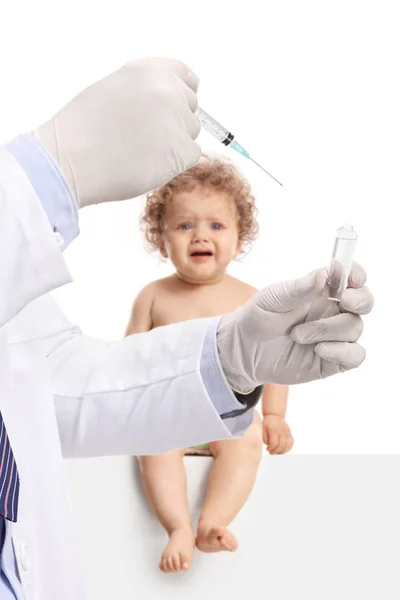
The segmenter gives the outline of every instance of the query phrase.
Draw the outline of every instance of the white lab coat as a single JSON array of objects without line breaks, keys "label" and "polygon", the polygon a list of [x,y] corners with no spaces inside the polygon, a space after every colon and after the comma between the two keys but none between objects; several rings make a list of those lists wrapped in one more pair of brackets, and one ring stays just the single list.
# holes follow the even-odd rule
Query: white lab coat
[{"label": "white lab coat", "polygon": [[47,292],[69,281],[70,276],[46,216],[27,178],[17,163],[4,149],[0,148],[0,404],[18,466],[21,483],[18,523],[13,526],[13,539],[20,576],[28,600],[84,600],[84,594],[65,485],[62,456],[73,457],[118,454],[141,454],[161,452],[190,444],[232,437],[213,406],[200,376],[200,360],[202,345],[210,320],[204,320],[158,329],[153,332],[110,343],[83,336],[79,329],[69,323]]}]

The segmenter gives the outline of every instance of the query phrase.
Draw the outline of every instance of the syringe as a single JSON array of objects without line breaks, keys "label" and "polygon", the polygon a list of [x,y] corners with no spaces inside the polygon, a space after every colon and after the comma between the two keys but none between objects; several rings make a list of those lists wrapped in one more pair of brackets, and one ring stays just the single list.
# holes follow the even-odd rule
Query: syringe
[{"label": "syringe", "polygon": [[354,255],[357,238],[357,235],[352,226],[346,224],[337,230],[337,236],[335,242],[331,263],[328,281],[329,293],[329,299],[339,301],[342,294],[348,285],[348,278],[350,273]]},{"label": "syringe", "polygon": [[219,141],[235,150],[244,157],[249,159],[253,162],[279,184],[283,187],[283,184],[279,181],[251,157],[249,153],[234,139],[234,135],[230,132],[217,121],[201,108],[197,107],[195,114],[204,128]]}]

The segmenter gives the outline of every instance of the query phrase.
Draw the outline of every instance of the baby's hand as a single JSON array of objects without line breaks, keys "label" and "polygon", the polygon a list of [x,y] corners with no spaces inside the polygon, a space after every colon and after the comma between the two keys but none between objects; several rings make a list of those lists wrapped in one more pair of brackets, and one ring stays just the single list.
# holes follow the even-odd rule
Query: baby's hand
[{"label": "baby's hand", "polygon": [[284,418],[276,415],[266,415],[263,420],[263,440],[266,445],[268,452],[272,455],[279,454],[283,454],[290,451],[292,449],[294,442],[290,429]]}]

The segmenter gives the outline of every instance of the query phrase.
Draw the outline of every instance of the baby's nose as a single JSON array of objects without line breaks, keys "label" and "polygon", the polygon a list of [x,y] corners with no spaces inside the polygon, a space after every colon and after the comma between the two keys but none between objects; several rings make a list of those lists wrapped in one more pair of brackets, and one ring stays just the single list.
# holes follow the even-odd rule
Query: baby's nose
[{"label": "baby's nose", "polygon": [[208,241],[209,239],[209,235],[210,233],[208,229],[204,228],[196,228],[193,232],[194,243],[195,242],[201,242]]}]

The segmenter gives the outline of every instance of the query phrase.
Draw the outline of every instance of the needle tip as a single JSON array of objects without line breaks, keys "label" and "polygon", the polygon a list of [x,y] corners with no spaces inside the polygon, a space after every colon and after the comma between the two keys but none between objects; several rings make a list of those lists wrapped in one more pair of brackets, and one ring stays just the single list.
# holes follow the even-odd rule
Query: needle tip
[{"label": "needle tip", "polygon": [[279,181],[270,173],[250,156],[250,160],[255,164],[268,175],[281,186],[283,187],[283,184]]}]

